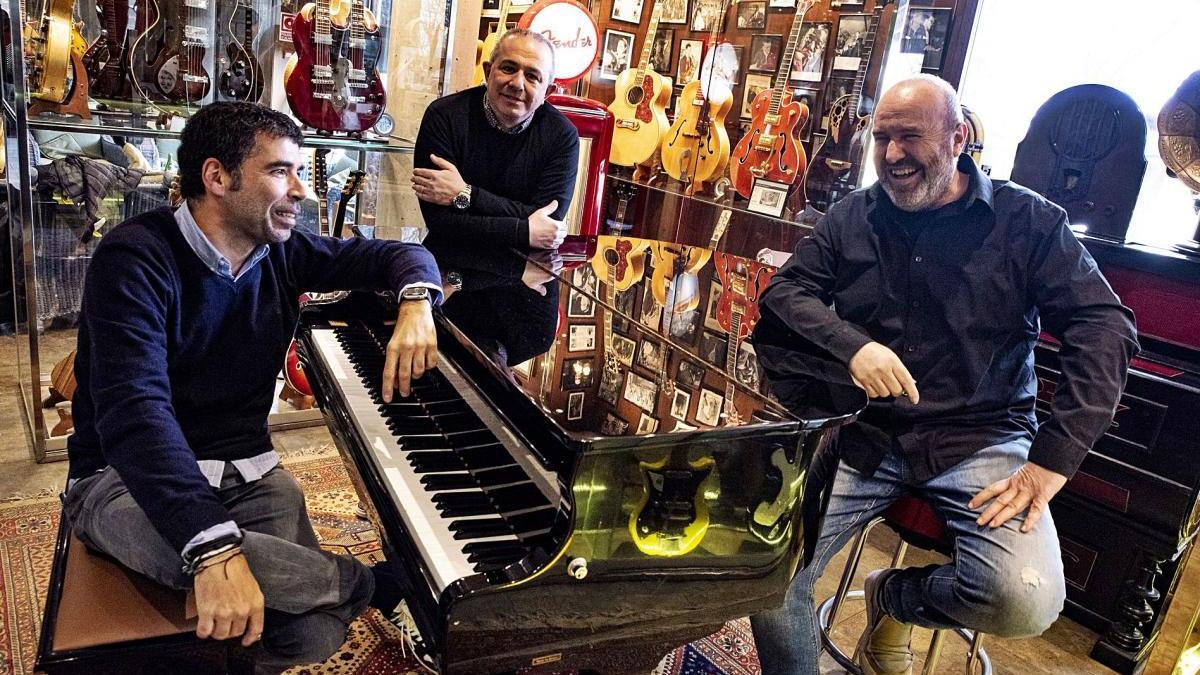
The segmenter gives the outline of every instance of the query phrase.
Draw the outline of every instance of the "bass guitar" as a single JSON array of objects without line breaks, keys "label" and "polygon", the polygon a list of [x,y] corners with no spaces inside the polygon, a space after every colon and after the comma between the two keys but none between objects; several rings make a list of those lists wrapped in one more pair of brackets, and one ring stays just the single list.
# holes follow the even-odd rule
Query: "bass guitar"
[{"label": "bass guitar", "polygon": [[154,63],[150,66],[154,86],[168,101],[189,106],[200,103],[208,94],[210,87],[210,76],[204,65],[205,54],[212,37],[207,26],[212,22],[209,16],[209,0],[180,0],[169,5],[169,12],[164,14],[163,45]]},{"label": "bass guitar", "polygon": [[[664,137],[661,151],[663,168],[672,178],[688,184],[685,191],[688,195],[704,191],[706,184],[722,177],[729,163],[731,145],[724,121],[732,105],[733,93],[721,79],[712,77],[717,68],[708,68],[707,78],[697,78],[685,86],[677,103],[675,120]],[[710,54],[723,30],[729,0],[722,0],[720,20],[714,21],[708,45]]]},{"label": "bass guitar", "polygon": [[[219,76],[218,94],[224,99],[255,102],[261,97],[264,87],[262,70],[254,52],[254,13],[251,0],[236,0],[235,6],[231,9],[225,29],[230,39],[226,47],[226,56],[221,59],[222,69]],[[242,17],[240,38],[234,31],[234,23],[240,11]]]},{"label": "bass guitar", "polygon": [[654,39],[661,16],[661,6],[656,2],[653,7],[638,66],[624,70],[619,74],[615,84],[614,100],[608,107],[615,117],[615,122],[610,157],[610,162],[623,166],[635,166],[648,163],[658,149],[662,138],[669,127],[665,110],[671,96],[672,80],[654,71],[648,64]]},{"label": "bass guitar", "polygon": [[744,197],[749,198],[755,179],[766,179],[791,185],[805,172],[807,159],[799,136],[811,113],[802,101],[793,101],[788,79],[799,40],[804,17],[814,4],[813,0],[800,0],[773,87],[759,93],[751,106],[752,119],[749,131],[742,137],[734,150],[730,165],[730,175],[735,190]]},{"label": "bass guitar", "polygon": [[735,405],[736,359],[740,344],[749,336],[760,317],[758,302],[776,269],[766,265],[729,254],[718,252],[714,254],[715,267],[722,289],[716,310],[716,318],[720,326],[728,332],[726,363],[727,382],[724,403],[726,424],[737,424],[740,419]]},{"label": "bass guitar", "polygon": [[818,213],[825,213],[831,205],[857,188],[861,180],[864,155],[870,131],[871,115],[860,112],[864,85],[876,40],[881,14],[887,2],[880,0],[868,21],[857,74],[851,91],[832,102],[829,115],[829,131],[814,139],[814,157],[804,184],[804,193],[807,206]]},{"label": "bass guitar", "polygon": [[132,80],[130,70],[129,48],[135,36],[137,9],[135,0],[102,0],[97,5],[97,11],[103,27],[99,36],[87,49],[82,58],[86,70],[91,81],[91,94],[98,98],[130,100],[132,96]]}]

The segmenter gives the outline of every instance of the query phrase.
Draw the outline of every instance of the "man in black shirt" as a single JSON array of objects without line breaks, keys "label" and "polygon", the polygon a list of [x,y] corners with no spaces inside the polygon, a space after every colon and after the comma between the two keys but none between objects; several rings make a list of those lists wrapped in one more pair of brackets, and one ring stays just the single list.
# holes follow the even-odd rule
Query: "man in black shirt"
[{"label": "man in black shirt", "polygon": [[[869,620],[859,659],[865,673],[911,673],[911,624],[934,628],[962,626],[1004,636],[1039,635],[1057,618],[1065,595],[1058,540],[1047,505],[1109,425],[1137,344],[1132,312],[1123,307],[1070,229],[1064,210],[1017,184],[989,180],[962,151],[966,132],[954,90],[939,78],[921,76],[897,84],[881,98],[873,119],[874,159],[880,182],[836,203],[773,279],[761,302],[765,323],[780,324],[846,363],[854,380],[874,399],[858,423],[843,430],[839,447],[841,460],[812,564],[794,579],[783,608],[752,619],[764,673],[816,673],[820,650],[813,609],[813,584],[831,557],[866,523],[904,492],[916,492],[935,506],[956,538],[956,559],[950,564],[872,572],[865,584]],[[1061,340],[1061,374],[1049,419],[1039,427],[1033,412],[1037,387],[1032,350],[1042,330]]]},{"label": "man in black shirt", "polygon": [[566,232],[564,222],[576,180],[579,138],[572,123],[553,106],[543,105],[554,73],[554,50],[545,36],[525,29],[511,29],[499,40],[490,62],[485,63],[486,84],[445,97],[430,105],[423,118],[415,146],[413,185],[429,232],[427,244],[451,243],[468,239],[487,245],[551,249],[562,243]]}]

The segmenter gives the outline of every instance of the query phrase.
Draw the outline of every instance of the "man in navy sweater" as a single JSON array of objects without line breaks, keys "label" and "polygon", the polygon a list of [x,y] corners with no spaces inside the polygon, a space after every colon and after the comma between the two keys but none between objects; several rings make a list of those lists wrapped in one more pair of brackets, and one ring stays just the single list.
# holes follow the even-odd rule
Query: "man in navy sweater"
[{"label": "man in navy sweater", "polygon": [[184,206],[144,213],[111,230],[97,248],[85,281],[75,366],[78,385],[73,404],[77,429],[69,442],[70,469],[65,511],[81,541],[165,585],[196,592],[199,638],[239,638],[247,647],[262,639],[258,668],[275,673],[292,664],[325,660],[344,642],[347,625],[369,605],[390,611],[402,600],[403,578],[320,550],[298,484],[280,465],[266,426],[277,374],[298,317],[301,292],[362,288],[398,291],[403,299],[381,377],[385,399],[408,393],[410,381],[437,364],[431,305],[441,299],[439,272],[431,255],[418,245],[358,239],[343,241],[292,231],[305,191],[297,173],[301,165],[299,128],[283,114],[249,103],[216,103],[204,108],[185,126],[178,153]]},{"label": "man in navy sweater", "polygon": [[578,134],[572,123],[552,105],[543,105],[554,74],[554,47],[544,35],[524,29],[511,29],[499,40],[490,61],[484,64],[486,84],[435,100],[425,112],[415,144],[413,184],[429,232],[426,245],[461,244],[464,240],[482,246],[545,249],[557,248],[566,236],[564,221],[575,186],[579,147]]}]

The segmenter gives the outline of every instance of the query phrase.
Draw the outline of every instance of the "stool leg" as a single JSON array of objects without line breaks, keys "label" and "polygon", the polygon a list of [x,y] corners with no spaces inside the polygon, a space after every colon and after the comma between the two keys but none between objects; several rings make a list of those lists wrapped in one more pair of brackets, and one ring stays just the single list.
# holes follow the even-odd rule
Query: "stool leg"
[{"label": "stool leg", "polygon": [[837,614],[848,592],[854,577],[870,532],[878,523],[882,522],[883,518],[875,518],[868,523],[857,538],[847,560],[829,615],[827,630],[831,631],[836,621]]},{"label": "stool leg", "polygon": [[944,630],[935,630],[932,636],[922,671],[922,675],[931,675],[935,672],[940,657],[943,644],[944,634]]},{"label": "stool leg", "polygon": [[898,568],[902,566],[908,547],[908,543],[902,539],[893,556],[891,563],[891,568]]},{"label": "stool leg", "polygon": [[980,631],[975,631],[971,641],[966,668],[966,675],[974,675],[976,670],[976,665],[979,661],[979,657],[984,635]]}]

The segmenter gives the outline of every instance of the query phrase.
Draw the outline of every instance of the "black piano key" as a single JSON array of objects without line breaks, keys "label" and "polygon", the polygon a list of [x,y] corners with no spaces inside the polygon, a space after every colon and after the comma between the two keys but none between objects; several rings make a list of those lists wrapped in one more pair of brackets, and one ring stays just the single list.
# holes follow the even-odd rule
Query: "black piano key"
[{"label": "black piano key", "polygon": [[481,518],[455,521],[450,524],[450,529],[454,534],[455,540],[476,539],[514,534],[506,520],[499,517],[494,518]]},{"label": "black piano key", "polygon": [[508,466],[514,464],[515,460],[504,446],[498,443],[463,448],[456,448],[456,452],[463,460],[466,465],[473,470],[481,470],[485,468]]},{"label": "black piano key", "polygon": [[532,481],[527,484],[521,484],[487,490],[487,496],[501,513],[511,512],[540,507],[550,506],[544,496]]},{"label": "black piano key", "polygon": [[442,435],[433,434],[431,435],[406,435],[401,440],[404,449],[413,451],[430,450],[450,450],[452,446],[450,442]]},{"label": "black piano key", "polygon": [[421,478],[421,482],[428,491],[435,492],[449,490],[476,488],[478,486],[474,478],[468,473],[450,473],[432,474],[426,475]]},{"label": "black piano key", "polygon": [[494,434],[488,428],[468,431],[458,432],[445,432],[446,439],[451,443],[453,447],[463,449],[489,444],[494,444],[497,440]]},{"label": "black piano key", "polygon": [[498,513],[496,508],[483,492],[448,492],[433,495],[433,500],[439,511],[448,518],[459,518],[494,514]]},{"label": "black piano key", "polygon": [[513,461],[507,465],[480,469],[476,467],[471,468],[472,477],[480,487],[487,487],[526,482],[530,480],[524,469]]},{"label": "black piano key", "polygon": [[463,470],[466,468],[459,457],[452,452],[446,451],[438,452],[428,451],[409,453],[407,458],[416,473],[440,473]]},{"label": "black piano key", "polygon": [[470,412],[471,410],[468,404],[460,398],[453,401],[432,402],[425,404],[425,409],[428,414],[435,416],[455,413]]},{"label": "black piano key", "polygon": [[432,414],[431,416],[443,431],[449,433],[457,433],[482,430],[486,430],[486,425],[471,411],[467,410],[442,414]]}]

